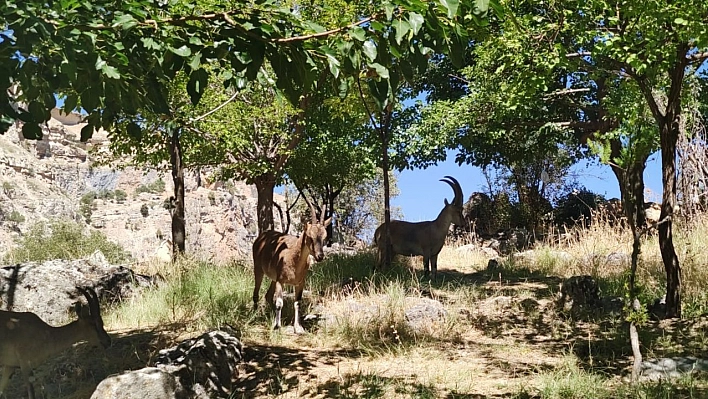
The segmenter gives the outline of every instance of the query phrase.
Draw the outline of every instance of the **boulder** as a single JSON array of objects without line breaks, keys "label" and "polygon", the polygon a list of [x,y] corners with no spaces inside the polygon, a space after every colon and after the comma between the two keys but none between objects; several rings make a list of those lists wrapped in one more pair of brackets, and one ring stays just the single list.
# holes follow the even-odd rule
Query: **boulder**
[{"label": "boulder", "polygon": [[137,275],[130,269],[120,266],[110,265],[102,253],[97,251],[86,259],[68,261],[64,260],[53,260],[40,263],[34,262],[23,263],[0,268],[0,309],[22,312],[24,311],[33,312],[50,325],[58,325],[73,317],[72,306],[81,295],[77,293],[76,286],[90,287],[95,289],[101,301],[112,302],[130,297],[136,291],[152,284],[151,278]]},{"label": "boulder", "polygon": [[601,305],[601,301],[598,286],[595,280],[591,276],[585,275],[580,276],[573,276],[567,279],[562,283],[560,295],[557,305],[560,310],[573,312],[593,309]]},{"label": "boulder", "polygon": [[442,303],[436,300],[426,298],[406,297],[405,302],[405,320],[408,327],[416,334],[427,333],[431,333],[430,329],[437,323],[444,322],[447,317],[447,312]]},{"label": "boulder", "polygon": [[128,372],[108,378],[100,382],[90,399],[131,399],[135,398],[160,399],[193,399],[228,398],[237,381],[238,373],[237,365],[242,361],[242,344],[238,339],[223,331],[211,331],[196,338],[187,340],[172,348],[161,350],[158,355],[154,366]]}]

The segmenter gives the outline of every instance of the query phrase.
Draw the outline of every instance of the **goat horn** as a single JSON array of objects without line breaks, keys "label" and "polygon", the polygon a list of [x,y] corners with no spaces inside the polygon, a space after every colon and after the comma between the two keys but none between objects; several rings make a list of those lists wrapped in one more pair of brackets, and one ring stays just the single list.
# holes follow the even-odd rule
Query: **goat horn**
[{"label": "goat horn", "polygon": [[452,187],[455,196],[452,202],[458,206],[463,206],[463,195],[461,187],[458,181],[454,177],[450,176],[445,176],[441,181],[448,183]]},{"label": "goat horn", "polygon": [[100,308],[97,294],[92,288],[86,287],[87,288],[81,287],[77,287],[78,291],[82,293],[87,300],[91,316],[96,317],[100,315]]},{"label": "goat horn", "polygon": [[324,205],[321,210],[320,219],[320,224],[324,225],[324,221],[326,213],[326,208]]},{"label": "goat horn", "polygon": [[303,195],[303,197],[306,202],[309,206],[311,213],[311,222],[312,224],[316,224],[317,223],[316,214],[316,210],[313,204],[308,200],[306,196]]}]

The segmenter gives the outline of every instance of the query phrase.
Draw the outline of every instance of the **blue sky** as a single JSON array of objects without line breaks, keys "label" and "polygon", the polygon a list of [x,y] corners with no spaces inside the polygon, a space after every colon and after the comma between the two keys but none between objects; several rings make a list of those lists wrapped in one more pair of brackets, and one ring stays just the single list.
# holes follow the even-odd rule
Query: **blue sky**
[{"label": "blue sky", "polygon": [[[404,215],[403,220],[414,221],[432,220],[436,217],[444,205],[444,199],[452,200],[453,193],[449,185],[438,180],[447,175],[455,177],[461,184],[466,202],[471,193],[477,191],[485,191],[486,183],[480,169],[469,165],[458,166],[454,161],[454,151],[450,151],[446,161],[426,169],[406,170],[397,174],[400,193],[398,197],[392,199],[392,206],[400,207]],[[608,198],[619,197],[619,186],[609,166],[584,162],[575,166],[571,172],[576,178],[579,183],[595,193],[601,194]],[[649,158],[645,172],[645,186],[650,191],[645,191],[645,200],[659,202],[662,191],[660,155],[656,153]]]}]

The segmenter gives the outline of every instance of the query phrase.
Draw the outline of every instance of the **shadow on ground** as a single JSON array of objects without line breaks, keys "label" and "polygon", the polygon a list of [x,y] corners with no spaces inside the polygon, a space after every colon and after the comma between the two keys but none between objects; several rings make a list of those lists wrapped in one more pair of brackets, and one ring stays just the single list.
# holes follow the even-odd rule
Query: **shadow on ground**
[{"label": "shadow on ground", "polygon": [[[36,398],[88,399],[98,384],[108,376],[130,370],[138,369],[151,365],[159,350],[174,345],[177,337],[174,331],[184,331],[185,324],[173,324],[161,325],[159,329],[134,330],[118,332],[109,332],[112,339],[112,345],[106,349],[89,345],[85,343],[78,344],[62,353],[54,359],[34,369],[35,381],[34,385]],[[7,398],[25,398],[27,394],[19,370],[13,376],[5,393]]]}]

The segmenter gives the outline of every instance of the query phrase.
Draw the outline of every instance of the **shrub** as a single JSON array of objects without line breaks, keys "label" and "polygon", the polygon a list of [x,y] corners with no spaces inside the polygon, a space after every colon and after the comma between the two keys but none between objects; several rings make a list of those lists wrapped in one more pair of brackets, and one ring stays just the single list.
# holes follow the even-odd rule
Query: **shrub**
[{"label": "shrub", "polygon": [[135,192],[138,194],[145,192],[150,193],[160,193],[164,192],[165,188],[165,182],[161,179],[159,179],[147,184],[143,184],[138,187]]},{"label": "shrub", "polygon": [[96,198],[96,193],[95,191],[91,191],[87,193],[86,193],[82,196],[80,200],[81,204],[85,204],[90,206]]},{"label": "shrub", "polygon": [[592,192],[584,188],[583,189],[569,193],[558,200],[554,213],[555,222],[559,225],[566,225],[571,226],[581,222],[585,225],[589,225],[593,211],[597,209],[598,205],[606,202],[604,196]]},{"label": "shrub", "polygon": [[13,210],[6,218],[7,221],[17,223],[22,223],[26,220],[24,216],[16,210]]},{"label": "shrub", "polygon": [[127,194],[125,191],[118,189],[114,191],[114,196],[116,201],[120,203],[124,202],[127,198]]},{"label": "shrub", "polygon": [[149,208],[147,204],[142,204],[140,211],[142,216],[145,217],[149,216]]},{"label": "shrub", "polygon": [[7,253],[4,260],[11,263],[32,261],[41,262],[54,259],[79,259],[87,257],[97,250],[101,251],[110,263],[123,263],[130,258],[129,254],[119,245],[109,241],[103,233],[96,231],[86,231],[81,225],[69,220],[57,219],[48,223],[40,222],[34,224],[26,235],[17,240],[18,247]]}]

